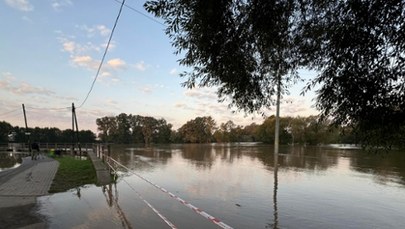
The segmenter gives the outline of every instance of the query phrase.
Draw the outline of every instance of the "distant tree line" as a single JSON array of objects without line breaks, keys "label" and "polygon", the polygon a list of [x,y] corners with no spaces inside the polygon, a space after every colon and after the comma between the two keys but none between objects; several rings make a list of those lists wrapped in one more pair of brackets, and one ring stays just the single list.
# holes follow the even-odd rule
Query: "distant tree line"
[{"label": "distant tree line", "polygon": [[[255,142],[274,143],[274,134],[275,116],[268,117],[261,125],[255,123],[245,126],[236,125],[233,121],[228,121],[217,125],[214,119],[210,116],[198,117],[188,121],[177,130],[172,130],[172,125],[164,119],[157,119],[152,117],[136,115],[122,113],[117,116],[108,116],[96,119],[99,132],[99,138],[102,142],[119,143],[127,144],[130,143],[142,143],[146,144],[155,143],[200,143],[223,142]],[[310,145],[340,143],[357,143],[356,134],[351,128],[340,126],[333,126],[330,121],[326,120],[321,121],[315,116],[307,117],[282,117],[280,121],[280,144],[306,144]]]},{"label": "distant tree line", "polygon": [[[157,119],[153,117],[136,115],[122,113],[116,116],[107,116],[95,119],[99,132],[98,137],[101,142],[124,144],[128,144],[139,143],[148,145],[152,143],[156,144],[173,143],[209,143],[216,142],[220,143],[229,142],[261,142],[273,144],[274,140],[274,133],[275,117],[271,116],[265,119],[262,124],[253,123],[245,126],[237,125],[231,120],[217,125],[216,121],[210,116],[198,117],[188,121],[177,130],[172,129],[173,126],[164,119]],[[325,120],[321,121],[315,116],[307,117],[282,117],[280,120],[280,144],[306,144],[310,145],[340,143],[360,143],[357,139],[357,133],[348,127],[340,126],[333,126],[330,121]],[[30,137],[31,141],[55,143],[71,143],[73,134],[71,129],[61,130],[57,128],[42,128],[36,127],[27,129],[12,125],[4,121],[0,123],[0,143],[4,143],[9,142],[9,135],[12,134],[14,138],[13,142],[26,142],[27,138],[26,133],[30,133]],[[79,138],[81,142],[96,142],[96,134],[89,130],[81,130],[79,133]]]},{"label": "distant tree line", "polygon": [[[71,143],[73,139],[73,134],[71,129],[61,130],[57,128],[41,128],[37,127],[33,128],[22,128],[17,126],[13,126],[5,121],[0,121],[0,143],[15,142],[26,142],[29,137],[25,134],[30,132],[30,137],[31,141],[43,142],[52,143]],[[81,142],[91,143],[96,141],[96,134],[89,130],[80,130],[79,133],[79,138]]]},{"label": "distant tree line", "polygon": [[152,117],[148,117],[142,116],[122,113],[117,116],[108,116],[96,119],[96,123],[100,132],[98,136],[102,142],[108,142],[128,144],[129,143],[143,143],[147,144],[154,143],[169,143],[171,138],[172,130],[171,132],[172,125],[167,123],[167,121],[163,119],[157,119]]}]

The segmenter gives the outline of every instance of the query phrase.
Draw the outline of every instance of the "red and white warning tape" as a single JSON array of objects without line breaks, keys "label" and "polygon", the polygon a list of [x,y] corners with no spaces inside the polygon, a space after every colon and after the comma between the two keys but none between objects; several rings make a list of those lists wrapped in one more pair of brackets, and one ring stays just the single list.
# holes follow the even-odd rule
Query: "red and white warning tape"
[{"label": "red and white warning tape", "polygon": [[148,206],[164,221],[167,225],[173,229],[177,229],[178,228],[163,215],[156,209],[146,200],[129,184],[125,179],[124,182],[134,191],[135,191],[139,198]]},{"label": "red and white warning tape", "polygon": [[165,189],[154,183],[140,175],[136,173],[127,167],[123,165],[114,159],[110,157],[106,156],[107,158],[115,163],[120,166],[124,168],[129,172],[135,175],[141,179],[152,185],[168,195],[181,203],[191,209],[198,214],[204,217],[220,227],[226,229],[232,229],[232,227],[226,224],[219,219],[196,207],[195,206],[179,197]]},{"label": "red and white warning tape", "polygon": [[[177,227],[171,222],[162,214],[155,208],[145,199],[144,199],[142,195],[137,191],[124,179],[122,179],[137,195],[142,201],[158,215],[169,227],[173,229],[177,229]],[[116,173],[117,173],[117,171],[111,163],[110,165],[110,161],[116,162],[115,160],[110,157],[106,156],[107,158],[106,162],[111,169]]]}]

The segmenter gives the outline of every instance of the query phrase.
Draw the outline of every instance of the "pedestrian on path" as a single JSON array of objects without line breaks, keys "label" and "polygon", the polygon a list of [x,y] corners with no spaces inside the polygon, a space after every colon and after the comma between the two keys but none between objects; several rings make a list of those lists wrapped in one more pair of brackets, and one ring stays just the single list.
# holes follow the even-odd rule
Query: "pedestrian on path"
[{"label": "pedestrian on path", "polygon": [[38,143],[34,141],[31,145],[31,148],[33,152],[32,153],[32,160],[36,160],[39,159],[40,150],[39,145]]}]

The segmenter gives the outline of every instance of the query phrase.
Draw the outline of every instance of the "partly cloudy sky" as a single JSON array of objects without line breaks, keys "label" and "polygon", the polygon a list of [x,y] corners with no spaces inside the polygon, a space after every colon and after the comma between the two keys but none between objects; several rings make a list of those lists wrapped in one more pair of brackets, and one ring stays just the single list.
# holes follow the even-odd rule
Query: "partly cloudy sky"
[{"label": "partly cloudy sky", "polygon": [[[71,128],[71,104],[80,105],[84,100],[94,79],[120,6],[116,0],[93,0],[85,1],[63,0],[0,0],[0,25],[2,29],[0,48],[0,120],[4,120],[14,125],[25,126],[21,106],[25,104],[29,126]],[[228,108],[227,103],[218,103],[214,88],[198,88],[190,90],[180,86],[184,79],[179,77],[179,73],[187,69],[178,65],[177,61],[180,57],[173,54],[174,50],[164,32],[164,26],[136,12],[128,7],[124,7],[99,76],[89,97],[85,104],[76,110],[80,129],[89,129],[96,132],[96,118],[124,113],[164,118],[177,129],[189,120],[199,116],[211,116],[219,123],[230,120],[239,125],[247,125],[253,122],[262,123],[263,119],[260,115],[247,116],[243,113],[233,113]],[[291,87],[291,94],[284,97],[281,107],[281,116],[304,116],[317,113],[312,106],[313,93],[309,93],[306,97],[299,96],[303,84]],[[142,7],[144,1],[134,0],[127,0],[126,4],[132,8],[147,14]],[[310,72],[303,72],[305,78],[314,77]],[[265,112],[269,116],[275,113],[273,109]]]}]

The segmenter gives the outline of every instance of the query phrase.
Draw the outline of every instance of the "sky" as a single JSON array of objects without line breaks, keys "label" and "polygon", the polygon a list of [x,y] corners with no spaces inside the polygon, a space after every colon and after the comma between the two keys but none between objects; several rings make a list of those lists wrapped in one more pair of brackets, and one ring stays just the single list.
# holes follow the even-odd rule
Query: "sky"
[{"label": "sky", "polygon": [[[105,116],[115,116],[122,113],[163,118],[177,129],[190,120],[202,116],[212,116],[218,125],[231,119],[235,124],[245,126],[254,122],[260,124],[265,119],[259,114],[247,115],[243,112],[232,112],[227,103],[219,103],[214,88],[200,88],[188,89],[181,86],[185,79],[180,77],[179,73],[190,69],[178,64],[178,59],[168,37],[164,32],[165,27],[160,20],[147,13],[143,8],[144,1],[136,0],[127,0],[120,17],[99,75],[88,98],[82,106],[95,77],[120,7],[120,0],[0,0],[0,26],[2,30],[0,38],[0,121],[5,121],[17,126],[25,126],[22,105],[26,107],[27,123],[29,127],[56,127],[62,129],[71,128],[72,122],[71,105],[75,103],[79,128],[97,132],[96,119]],[[281,116],[304,116],[318,114],[314,107],[314,93],[310,92],[303,96],[299,95],[306,82],[301,82],[290,88],[290,95],[284,96],[281,105]],[[316,73],[307,71],[299,71],[304,80],[312,79]],[[275,107],[265,111],[266,117],[275,114]]]}]

